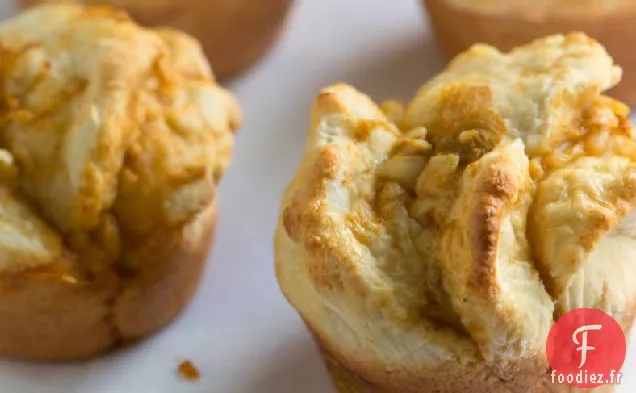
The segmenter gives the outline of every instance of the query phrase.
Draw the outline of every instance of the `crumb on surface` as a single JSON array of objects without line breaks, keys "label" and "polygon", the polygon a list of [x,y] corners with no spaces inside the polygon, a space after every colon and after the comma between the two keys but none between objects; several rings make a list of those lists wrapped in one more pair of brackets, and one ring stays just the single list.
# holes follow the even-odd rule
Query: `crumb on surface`
[{"label": "crumb on surface", "polygon": [[191,382],[199,380],[200,376],[200,372],[198,368],[189,360],[185,360],[180,363],[178,369],[178,373],[180,377],[186,380]]}]

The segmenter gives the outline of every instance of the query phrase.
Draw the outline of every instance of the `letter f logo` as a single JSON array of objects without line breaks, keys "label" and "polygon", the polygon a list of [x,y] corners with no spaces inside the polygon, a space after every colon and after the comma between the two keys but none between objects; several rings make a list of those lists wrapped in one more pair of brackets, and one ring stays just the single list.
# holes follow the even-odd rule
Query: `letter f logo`
[{"label": "letter f logo", "polygon": [[[572,341],[576,344],[581,346],[577,348],[577,351],[581,351],[581,362],[578,368],[581,369],[586,362],[587,352],[591,350],[595,350],[596,348],[588,345],[588,331],[593,330],[602,330],[602,325],[598,325],[589,325],[583,326],[575,330],[572,336]],[[582,339],[580,343],[577,337],[582,332]]]}]

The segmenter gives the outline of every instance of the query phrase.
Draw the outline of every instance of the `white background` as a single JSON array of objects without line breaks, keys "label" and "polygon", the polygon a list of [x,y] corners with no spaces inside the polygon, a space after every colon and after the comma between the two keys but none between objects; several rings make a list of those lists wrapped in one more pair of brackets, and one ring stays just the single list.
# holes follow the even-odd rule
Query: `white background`
[{"label": "white background", "polygon": [[[272,256],[272,239],[281,191],[291,177],[302,152],[312,101],[321,86],[341,81],[349,82],[377,99],[411,97],[416,88],[443,65],[417,1],[321,0],[299,0],[282,41],[264,61],[227,85],[238,95],[245,112],[245,123],[238,136],[233,163],[220,188],[220,217],[216,243],[204,283],[191,308],[171,327],[144,343],[106,358],[79,364],[49,366],[0,361],[0,392],[5,393],[334,393],[317,352],[295,313],[280,295],[274,276]],[[192,360],[202,371],[202,379],[195,383],[182,382],[174,372],[181,359]],[[631,356],[625,367],[627,371],[620,393],[636,392],[636,345],[632,345]],[[11,8],[8,0],[0,0],[0,15],[8,16]]]}]

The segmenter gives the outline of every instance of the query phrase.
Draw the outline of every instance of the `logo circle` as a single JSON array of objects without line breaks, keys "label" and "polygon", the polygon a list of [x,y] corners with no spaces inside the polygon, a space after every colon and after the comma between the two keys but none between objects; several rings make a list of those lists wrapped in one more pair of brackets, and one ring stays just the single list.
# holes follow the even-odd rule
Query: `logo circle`
[{"label": "logo circle", "polygon": [[608,384],[615,384],[620,382],[620,372],[626,358],[626,340],[624,332],[616,320],[606,313],[597,309],[583,308],[571,311],[565,314],[555,322],[549,333],[546,345],[547,358],[552,370],[552,383],[564,383],[577,388],[590,388]]}]

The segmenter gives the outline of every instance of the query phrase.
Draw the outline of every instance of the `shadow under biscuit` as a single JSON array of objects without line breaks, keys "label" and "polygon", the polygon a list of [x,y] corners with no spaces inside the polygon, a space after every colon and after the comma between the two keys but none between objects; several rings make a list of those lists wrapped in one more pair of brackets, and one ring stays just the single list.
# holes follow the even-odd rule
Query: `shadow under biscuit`
[{"label": "shadow under biscuit", "polygon": [[261,368],[261,374],[253,379],[253,386],[245,386],[243,392],[301,393],[335,393],[336,391],[327,372],[325,365],[314,342],[308,334],[297,335],[291,340],[282,345],[272,356],[271,362]]}]

